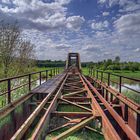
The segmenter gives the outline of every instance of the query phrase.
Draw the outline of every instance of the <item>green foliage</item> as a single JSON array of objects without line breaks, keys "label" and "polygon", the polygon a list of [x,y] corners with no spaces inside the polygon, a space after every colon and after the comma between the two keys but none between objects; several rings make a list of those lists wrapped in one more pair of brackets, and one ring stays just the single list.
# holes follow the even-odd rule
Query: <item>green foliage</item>
[{"label": "green foliage", "polygon": [[95,62],[90,62],[84,63],[84,67],[92,68],[96,69],[107,70],[114,70],[112,71],[117,70],[128,70],[133,72],[138,71],[140,71],[140,63],[138,62],[120,62],[120,57],[118,56],[114,59],[116,60],[113,60],[109,59],[97,62],[93,63]]},{"label": "green foliage", "polygon": [[56,61],[48,60],[37,60],[36,63],[37,67],[64,67],[66,62],[65,61],[57,60],[59,61],[54,60]]}]

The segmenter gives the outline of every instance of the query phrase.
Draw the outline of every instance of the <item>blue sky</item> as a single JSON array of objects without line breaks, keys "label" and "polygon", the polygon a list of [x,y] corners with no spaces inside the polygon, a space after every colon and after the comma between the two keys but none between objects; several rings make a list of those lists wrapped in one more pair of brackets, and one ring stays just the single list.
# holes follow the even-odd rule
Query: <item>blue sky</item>
[{"label": "blue sky", "polygon": [[110,58],[114,59],[116,56],[120,56],[122,61],[140,61],[140,0],[0,0],[0,19],[3,19],[9,22],[18,21],[22,29],[22,35],[25,39],[29,39],[33,43],[35,44],[36,55],[38,59],[55,59],[59,60],[60,59],[65,60],[68,52],[79,52],[81,56],[82,61],[97,61]]}]

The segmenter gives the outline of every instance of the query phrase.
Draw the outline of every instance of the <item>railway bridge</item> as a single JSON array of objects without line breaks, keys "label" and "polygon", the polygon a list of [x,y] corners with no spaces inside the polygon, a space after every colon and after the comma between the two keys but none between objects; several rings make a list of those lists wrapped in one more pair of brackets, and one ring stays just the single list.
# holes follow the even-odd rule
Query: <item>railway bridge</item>
[{"label": "railway bridge", "polygon": [[[100,71],[96,71],[96,77],[92,69],[89,70],[89,75],[87,76],[83,75],[82,72],[80,60],[80,55],[77,53],[69,53],[68,58],[66,62],[66,67],[63,71],[57,68],[28,74],[9,78],[0,80],[0,84],[6,83],[6,86],[4,91],[0,93],[1,106],[0,115],[0,140],[25,140],[29,139],[34,140],[60,140],[65,139],[70,140],[74,139],[95,140],[99,140],[103,139],[108,140],[140,140],[140,105],[134,102],[125,96],[121,93],[122,83],[122,79],[127,77],[119,76],[119,90],[115,89],[110,86],[110,78],[111,74],[109,72],[105,78],[104,73]],[[139,83],[140,81],[139,79],[129,79],[134,80]],[[135,92],[139,94],[139,90]],[[103,79],[106,78],[106,83]]]}]

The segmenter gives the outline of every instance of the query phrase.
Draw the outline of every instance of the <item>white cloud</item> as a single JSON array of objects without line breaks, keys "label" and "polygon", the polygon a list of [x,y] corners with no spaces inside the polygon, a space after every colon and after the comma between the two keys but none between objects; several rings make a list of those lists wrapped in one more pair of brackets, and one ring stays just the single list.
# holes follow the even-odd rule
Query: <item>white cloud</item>
[{"label": "white cloud", "polygon": [[51,29],[59,28],[63,26],[64,28],[66,18],[63,14],[59,13],[55,13],[55,14],[51,16],[46,19],[42,18],[39,18],[33,21],[36,23],[38,23],[42,24],[48,28]]},{"label": "white cloud", "polygon": [[83,51],[87,51],[89,53],[97,53],[97,54],[101,52],[100,47],[99,45],[89,44],[88,43],[85,47],[84,49],[83,47]]},{"label": "white cloud", "polygon": [[120,3],[121,9],[118,11],[123,12],[133,12],[139,10],[140,10],[140,2],[139,4],[134,2],[135,1],[126,1],[123,3],[122,4],[120,0]]},{"label": "white cloud", "polygon": [[114,22],[114,25],[117,31],[120,33],[131,35],[132,33],[132,35],[135,34],[133,35],[138,34],[140,34],[140,20],[139,16],[140,18],[140,13],[131,13],[133,14],[129,14],[123,15],[118,19]]},{"label": "white cloud", "polygon": [[105,4],[111,7],[119,3],[119,0],[99,0],[98,3],[103,4]]},{"label": "white cloud", "polygon": [[104,16],[108,16],[109,14],[109,12],[103,12],[102,15]]},{"label": "white cloud", "polygon": [[137,48],[133,51],[136,52],[140,52],[140,48]]},{"label": "white cloud", "polygon": [[6,3],[7,4],[11,3],[10,0],[2,0],[2,3]]},{"label": "white cloud", "polygon": [[[79,30],[82,24],[85,20],[83,17],[77,16],[68,16],[67,18],[67,9],[64,5],[68,4],[72,1],[70,0],[56,0],[53,2],[49,2],[49,3],[41,1],[35,0],[30,0],[32,1],[26,0],[15,0],[11,2],[14,4],[14,8],[10,8],[10,9],[6,6],[1,7],[1,9],[4,13],[8,14],[11,18],[14,17],[13,20],[16,17],[20,23],[25,28],[34,28],[40,30],[50,29],[52,30],[58,28],[58,29],[63,27],[73,30]],[[9,16],[7,19],[11,20],[10,19]],[[8,0],[4,1],[7,2],[8,2]],[[23,23],[24,20],[24,25]]]},{"label": "white cloud", "polygon": [[71,16],[67,18],[66,23],[67,28],[75,30],[79,30],[82,24],[84,23],[85,19],[83,17],[77,16]]},{"label": "white cloud", "polygon": [[91,28],[95,30],[103,30],[109,26],[109,22],[108,21],[100,22],[95,22],[95,21],[91,24]]},{"label": "white cloud", "polygon": [[61,5],[65,5],[70,3],[72,0],[54,0],[57,2],[61,4]]},{"label": "white cloud", "polygon": [[99,0],[98,2],[102,4],[107,2],[107,0]]},{"label": "white cloud", "polygon": [[119,4],[119,1],[121,0],[109,0],[109,6],[111,7],[117,4]]},{"label": "white cloud", "polygon": [[[37,55],[39,59],[61,59],[65,60],[68,52],[71,51],[80,53],[82,61],[97,61],[102,60],[108,58],[113,58],[117,55],[121,55],[121,59],[128,60],[128,56],[135,56],[130,60],[136,60],[140,61],[140,56],[139,60],[134,58],[139,56],[140,46],[139,48],[140,40],[139,38],[140,34],[140,14],[138,10],[139,4],[136,5],[134,2],[130,4],[130,0],[99,0],[100,4],[103,4],[101,11],[105,11],[102,14],[103,16],[98,16],[97,20],[87,21],[84,17],[77,15],[72,15],[72,13],[68,13],[68,4],[73,0],[53,0],[53,2],[50,0],[12,0],[3,0],[3,3],[8,3],[0,6],[0,14],[1,18],[5,18],[11,22],[13,20],[18,19],[23,30],[23,34],[24,38],[28,39],[36,45],[36,49]],[[120,16],[113,17],[111,22],[106,20],[102,21],[105,17],[110,14],[110,16],[114,15],[113,11],[109,12],[111,13],[106,12],[110,10],[107,9],[118,4],[122,9],[118,11],[124,13],[116,13]],[[10,9],[7,5],[12,2],[13,4]],[[89,24],[93,30],[89,29]],[[84,28],[81,31],[81,27],[86,27]],[[106,5],[106,10],[104,8]]]}]

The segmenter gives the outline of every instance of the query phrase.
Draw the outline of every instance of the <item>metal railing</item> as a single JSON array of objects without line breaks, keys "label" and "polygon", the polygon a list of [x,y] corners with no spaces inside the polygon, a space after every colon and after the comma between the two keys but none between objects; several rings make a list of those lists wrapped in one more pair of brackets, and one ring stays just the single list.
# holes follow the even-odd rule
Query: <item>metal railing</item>
[{"label": "metal railing", "polygon": [[[140,79],[133,78],[121,75],[115,74],[116,73],[107,72],[100,70],[96,70],[92,68],[90,68],[89,71],[89,76],[93,76],[97,79],[99,79],[102,81],[100,82],[106,81],[107,85],[110,86],[112,82],[113,83],[118,85],[118,90],[121,94],[122,90],[122,86],[123,87],[136,93],[140,94],[140,91],[138,90],[136,90],[132,88],[125,85],[124,86],[124,82],[122,81],[126,81],[128,80],[134,82],[140,83]],[[114,76],[116,78],[111,78]],[[118,79],[117,81],[113,79]]]},{"label": "metal railing", "polygon": [[[15,100],[18,99],[11,96],[14,94],[15,94],[19,95],[17,94],[20,92],[23,92],[23,94],[20,94],[22,95],[26,93],[24,92],[28,93],[34,88],[38,86],[39,85],[40,85],[45,82],[49,79],[58,74],[59,74],[62,69],[60,71],[60,68],[53,68],[51,69],[44,70],[42,71],[34,72],[27,74],[17,76],[3,79],[0,80],[0,108],[1,108],[7,105],[13,103],[11,102]],[[23,90],[17,91],[18,90],[21,89]],[[16,92],[15,91],[19,92],[17,93],[16,93]],[[15,92],[15,93],[13,93],[13,91]],[[18,96],[20,97],[22,96]]]}]

